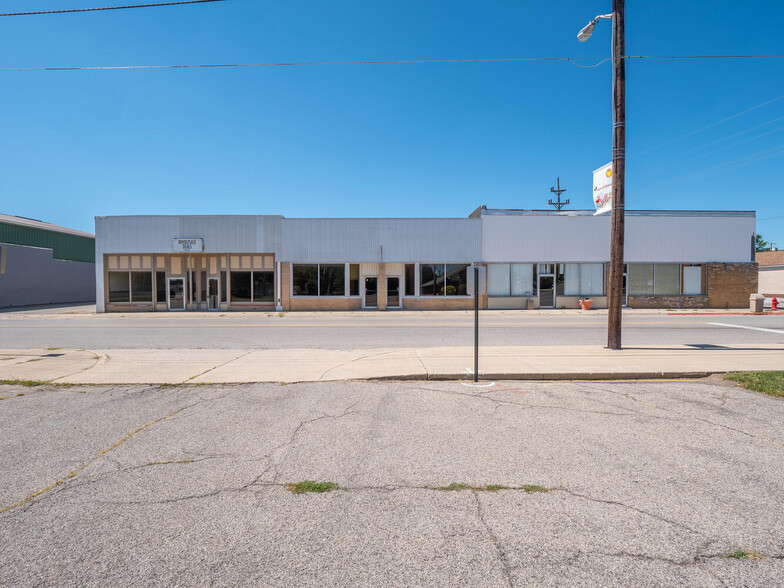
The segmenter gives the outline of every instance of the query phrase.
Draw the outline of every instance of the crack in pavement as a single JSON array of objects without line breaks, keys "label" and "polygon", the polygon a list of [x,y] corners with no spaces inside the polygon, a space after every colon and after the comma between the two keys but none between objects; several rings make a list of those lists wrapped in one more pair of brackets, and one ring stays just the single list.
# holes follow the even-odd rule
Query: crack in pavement
[{"label": "crack in pavement", "polygon": [[334,366],[327,368],[318,378],[317,382],[321,382],[326,374],[332,371],[344,366],[367,358],[380,356],[385,355],[399,351],[398,349],[393,349],[395,350],[372,353],[351,359]]},{"label": "crack in pavement", "polygon": [[475,501],[477,514],[479,520],[484,527],[496,551],[504,576],[509,587],[512,588],[513,586],[510,567],[507,558],[506,554],[500,541],[493,531],[489,524],[485,518],[478,492],[471,490]]},{"label": "crack in pavement", "polygon": [[[100,451],[77,468],[69,473],[64,477],[45,487],[35,491],[29,494],[21,500],[13,504],[0,508],[0,515],[18,508],[26,506],[38,497],[47,494],[56,488],[61,487],[74,478],[88,467],[97,461],[106,454],[114,450],[141,432],[159,423],[167,420],[184,411],[194,407],[200,404],[215,399],[205,399],[200,397],[200,400],[184,407],[175,410],[162,417],[160,417],[141,426],[127,434],[118,441]],[[219,399],[229,395],[227,394],[218,398]]]},{"label": "crack in pavement", "polygon": [[648,407],[678,415],[682,417],[709,425],[722,428],[763,442],[780,448],[784,448],[784,444],[778,442],[765,437],[761,437],[745,431],[706,419],[684,413],[674,409],[664,407],[638,399],[630,394],[601,387],[597,388],[608,393],[624,397],[628,399]]},{"label": "crack in pavement", "polygon": [[248,351],[237,356],[232,358],[225,362],[208,369],[200,373],[185,379],[182,383],[188,383],[198,377],[215,370],[228,364],[238,360],[258,350],[252,349]]}]

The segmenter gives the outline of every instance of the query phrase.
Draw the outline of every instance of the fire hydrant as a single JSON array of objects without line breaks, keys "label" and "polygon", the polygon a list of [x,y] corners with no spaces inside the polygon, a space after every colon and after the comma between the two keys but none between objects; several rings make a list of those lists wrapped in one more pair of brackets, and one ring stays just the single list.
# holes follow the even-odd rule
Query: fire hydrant
[{"label": "fire hydrant", "polygon": [[773,311],[777,310],[778,306],[778,299],[775,297],[773,297],[771,301],[771,308]]}]

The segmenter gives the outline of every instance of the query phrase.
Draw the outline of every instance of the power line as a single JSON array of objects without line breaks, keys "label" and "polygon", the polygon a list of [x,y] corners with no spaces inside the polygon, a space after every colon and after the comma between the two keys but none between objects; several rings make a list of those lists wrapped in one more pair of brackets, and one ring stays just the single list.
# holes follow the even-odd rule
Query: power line
[{"label": "power line", "polygon": [[[244,63],[216,64],[185,64],[151,65],[107,66],[28,67],[10,67],[0,68],[0,71],[67,71],[90,70],[128,70],[151,69],[183,69],[206,68],[244,68],[267,67],[360,65],[415,64],[438,64],[492,62],[522,62],[547,61],[574,62],[580,60],[598,60],[597,66],[611,60],[607,58],[591,57],[525,57],[521,58],[478,58],[454,59],[387,60],[347,61],[313,62]],[[623,59],[730,59],[753,58],[784,58],[784,54],[769,54],[767,55],[721,55],[699,56],[627,56]],[[226,0],[190,0],[198,2],[219,1]],[[720,121],[712,126],[719,124],[725,121]]]},{"label": "power line", "polygon": [[5,13],[0,13],[0,17],[39,15],[84,12],[111,10],[129,9],[136,8],[144,8],[179,5],[213,2],[221,2],[226,0],[182,0],[178,1],[157,3],[134,5],[130,5],[106,7],[55,10],[31,12]]}]

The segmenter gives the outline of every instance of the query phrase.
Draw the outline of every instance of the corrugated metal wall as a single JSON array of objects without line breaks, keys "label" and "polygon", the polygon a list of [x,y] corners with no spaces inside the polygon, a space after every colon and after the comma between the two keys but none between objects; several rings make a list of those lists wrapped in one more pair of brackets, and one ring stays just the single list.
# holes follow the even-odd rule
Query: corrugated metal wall
[{"label": "corrugated metal wall", "polygon": [[383,246],[383,262],[475,262],[481,259],[481,219],[283,219],[282,224],[282,246],[280,257],[281,261],[298,263],[381,262],[381,251]]},{"label": "corrugated metal wall", "polygon": [[95,239],[86,237],[7,223],[0,223],[0,243],[23,245],[48,249],[52,249],[54,259],[85,262],[95,262]]},{"label": "corrugated metal wall", "polygon": [[[652,216],[631,214],[626,217],[624,259],[629,262],[751,262],[751,240],[755,231],[755,218],[751,216]],[[482,220],[483,261],[490,262],[607,262],[610,255],[610,216],[565,216],[485,215]]]}]

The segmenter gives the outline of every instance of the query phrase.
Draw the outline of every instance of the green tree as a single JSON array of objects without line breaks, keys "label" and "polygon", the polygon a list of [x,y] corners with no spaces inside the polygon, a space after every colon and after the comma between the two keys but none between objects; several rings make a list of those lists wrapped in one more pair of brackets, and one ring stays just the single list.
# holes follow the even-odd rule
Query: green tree
[{"label": "green tree", "polygon": [[755,241],[755,250],[758,252],[762,251],[766,251],[770,249],[770,244],[766,241],[763,238],[760,234],[756,234]]}]

